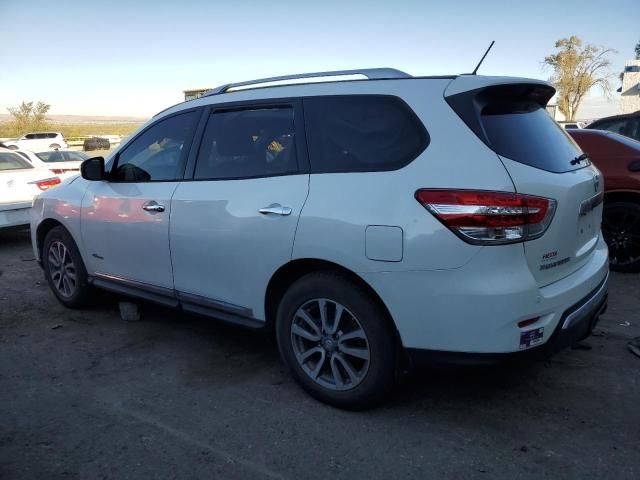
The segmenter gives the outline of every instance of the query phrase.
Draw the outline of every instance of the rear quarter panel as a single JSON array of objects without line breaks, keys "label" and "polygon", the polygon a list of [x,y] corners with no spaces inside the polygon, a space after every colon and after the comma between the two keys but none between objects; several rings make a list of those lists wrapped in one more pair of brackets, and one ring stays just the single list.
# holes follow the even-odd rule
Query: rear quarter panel
[{"label": "rear quarter panel", "polygon": [[604,177],[605,192],[622,191],[633,191],[640,192],[640,172],[633,172],[629,170],[629,164],[633,161],[640,161],[640,142],[638,150],[617,141],[608,134],[600,134],[590,130],[583,132],[571,132],[570,134],[579,145],[581,149],[589,155],[592,161],[602,173]]},{"label": "rear quarter panel", "polygon": [[[293,258],[317,258],[331,261],[357,272],[454,269],[466,264],[482,247],[470,245],[462,241],[446,228],[413,198],[419,188],[448,188],[514,191],[513,184],[496,154],[487,148],[468,128],[443,99],[443,93],[450,79],[413,79],[408,81],[356,82],[348,86],[342,85],[337,92],[315,90],[320,94],[378,94],[395,95],[403,99],[414,111],[424,124],[430,136],[430,143],[418,158],[402,169],[386,172],[311,174],[309,196],[302,212],[295,240]],[[368,259],[365,253],[365,234],[367,227],[372,225],[400,227],[403,232],[403,253],[401,261],[383,261]]]}]

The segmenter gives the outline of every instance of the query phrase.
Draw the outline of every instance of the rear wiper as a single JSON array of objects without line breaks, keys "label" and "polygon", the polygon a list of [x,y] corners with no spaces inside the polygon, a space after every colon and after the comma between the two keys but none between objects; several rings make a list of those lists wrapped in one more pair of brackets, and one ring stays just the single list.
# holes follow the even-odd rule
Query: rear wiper
[{"label": "rear wiper", "polygon": [[576,165],[585,160],[589,159],[589,156],[585,153],[582,154],[576,157],[572,160],[570,162],[571,165]]}]

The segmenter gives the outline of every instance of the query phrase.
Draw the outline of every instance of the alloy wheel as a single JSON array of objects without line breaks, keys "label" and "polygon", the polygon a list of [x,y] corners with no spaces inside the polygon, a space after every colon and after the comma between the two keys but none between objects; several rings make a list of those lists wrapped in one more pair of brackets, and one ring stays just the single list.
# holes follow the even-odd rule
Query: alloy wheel
[{"label": "alloy wheel", "polygon": [[367,336],[356,316],[340,303],[328,299],[320,298],[307,301],[295,313],[291,327],[291,341],[296,359],[303,370],[315,383],[332,390],[350,390],[360,384],[366,376],[369,367],[371,354]]},{"label": "alloy wheel", "polygon": [[59,294],[66,298],[70,297],[75,293],[77,284],[77,271],[69,250],[61,241],[55,241],[49,246],[48,259],[49,274],[53,284]]},{"label": "alloy wheel", "polygon": [[632,264],[640,260],[640,214],[635,211],[629,211],[621,209],[616,209],[605,213],[607,214],[603,217],[602,230],[604,238],[609,247],[610,255],[610,264],[618,266],[623,266]]}]

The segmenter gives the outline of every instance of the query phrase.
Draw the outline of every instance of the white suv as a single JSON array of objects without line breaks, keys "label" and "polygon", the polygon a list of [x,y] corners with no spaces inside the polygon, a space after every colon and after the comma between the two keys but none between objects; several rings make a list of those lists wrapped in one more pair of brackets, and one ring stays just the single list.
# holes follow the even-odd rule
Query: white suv
[{"label": "white suv", "polygon": [[[608,252],[600,232],[603,186],[599,172],[543,108],[555,89],[538,80],[482,76],[414,77],[390,68],[265,79],[220,87],[198,99],[174,106],[155,116],[105,160],[96,158],[83,162],[82,175],[37,198],[32,215],[32,244],[55,296],[68,307],[86,305],[93,286],[254,328],[273,327],[283,360],[294,377],[313,396],[334,405],[356,409],[377,400],[393,383],[398,370],[425,362],[494,361],[510,356],[559,349],[588,335],[607,302]],[[341,75],[363,75],[363,80],[338,81]],[[310,81],[317,76],[336,77],[318,84]],[[308,84],[286,84],[309,77]]]},{"label": "white suv", "polygon": [[65,149],[69,147],[62,133],[60,132],[32,132],[24,135],[18,139],[13,141],[7,141],[3,142],[4,146],[10,149],[24,149],[38,152],[43,150],[56,149]]}]

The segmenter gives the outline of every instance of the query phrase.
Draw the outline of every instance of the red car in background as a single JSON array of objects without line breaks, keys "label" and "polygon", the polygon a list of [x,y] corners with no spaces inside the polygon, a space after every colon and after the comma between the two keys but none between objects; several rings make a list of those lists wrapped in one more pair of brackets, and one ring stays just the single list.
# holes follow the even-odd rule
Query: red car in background
[{"label": "red car in background", "polygon": [[593,163],[601,170],[604,177],[605,191],[602,231],[610,252],[610,266],[612,270],[624,272],[640,272],[640,142],[627,137],[604,130],[573,129],[566,131],[590,158]]}]

